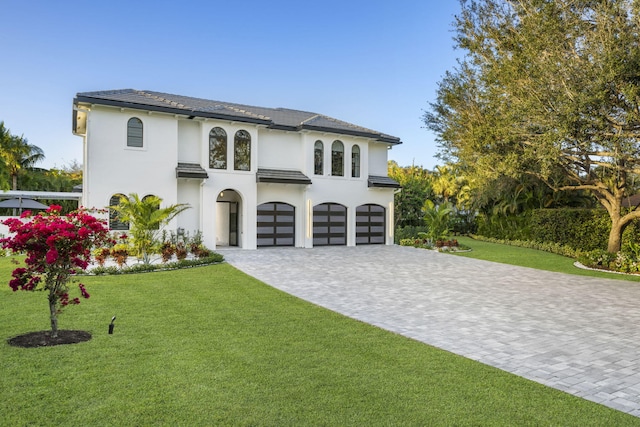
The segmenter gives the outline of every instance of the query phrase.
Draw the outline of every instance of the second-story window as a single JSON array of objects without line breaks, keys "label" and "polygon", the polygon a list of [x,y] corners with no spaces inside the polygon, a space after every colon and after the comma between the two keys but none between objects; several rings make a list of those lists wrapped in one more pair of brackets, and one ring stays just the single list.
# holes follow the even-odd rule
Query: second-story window
[{"label": "second-story window", "polygon": [[322,141],[319,140],[314,143],[314,174],[319,175],[324,175],[323,159],[324,161],[324,149]]},{"label": "second-story window", "polygon": [[143,124],[141,120],[135,117],[128,119],[127,128],[127,147],[135,147],[139,148],[143,147]]},{"label": "second-story window", "polygon": [[227,169],[227,134],[221,127],[215,127],[210,131],[209,138],[209,168],[214,169]]},{"label": "second-story window", "polygon": [[344,146],[342,142],[337,140],[332,143],[331,152],[331,174],[334,176],[344,176]]},{"label": "second-story window", "polygon": [[241,130],[236,132],[234,140],[234,169],[236,170],[249,171],[251,168],[251,138],[249,133],[245,130]]},{"label": "second-story window", "polygon": [[360,149],[358,145],[354,145],[352,148],[352,167],[351,171],[352,173],[352,177],[357,178],[361,177],[360,176]]}]

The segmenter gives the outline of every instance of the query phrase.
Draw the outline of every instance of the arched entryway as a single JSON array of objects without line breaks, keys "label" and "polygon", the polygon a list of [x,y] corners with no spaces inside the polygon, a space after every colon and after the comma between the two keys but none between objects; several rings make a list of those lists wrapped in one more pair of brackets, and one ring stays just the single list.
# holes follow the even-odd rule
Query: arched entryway
[{"label": "arched entryway", "polygon": [[219,193],[216,202],[216,246],[240,246],[240,237],[241,211],[241,197],[235,190],[229,189],[225,189]]},{"label": "arched entryway", "polygon": [[257,208],[257,247],[283,246],[295,246],[295,207],[289,204],[280,202],[270,202],[261,204]]},{"label": "arched entryway", "polygon": [[347,210],[346,206],[335,203],[323,203],[313,207],[313,246],[341,245],[347,245]]}]

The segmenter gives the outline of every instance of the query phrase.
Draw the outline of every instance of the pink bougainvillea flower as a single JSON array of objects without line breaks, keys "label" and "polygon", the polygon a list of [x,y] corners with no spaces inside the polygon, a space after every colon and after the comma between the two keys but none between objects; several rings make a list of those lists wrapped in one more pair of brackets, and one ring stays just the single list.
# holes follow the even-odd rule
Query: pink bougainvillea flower
[{"label": "pink bougainvillea flower", "polygon": [[58,252],[55,248],[51,248],[46,254],[46,263],[49,264],[53,264],[57,261],[58,257]]}]

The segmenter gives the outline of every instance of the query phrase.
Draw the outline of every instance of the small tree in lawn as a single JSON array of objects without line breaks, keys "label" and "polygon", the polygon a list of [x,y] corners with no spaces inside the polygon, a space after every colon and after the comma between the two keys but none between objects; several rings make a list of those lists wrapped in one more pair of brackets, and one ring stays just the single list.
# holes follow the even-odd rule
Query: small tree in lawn
[{"label": "small tree in lawn", "polygon": [[[69,281],[78,269],[85,270],[90,260],[92,248],[108,242],[108,230],[103,223],[83,210],[72,212],[64,216],[60,215],[61,207],[53,204],[46,212],[32,216],[30,211],[25,211],[20,218],[10,218],[2,222],[7,225],[12,236],[0,240],[3,247],[13,252],[26,254],[25,266],[14,269],[9,285],[14,291],[21,290],[34,291],[39,290],[48,291],[48,296],[51,330],[51,337],[58,337],[58,324],[57,317],[64,307],[70,304],[80,304],[80,298],[71,298],[69,294]],[[79,283],[80,296],[90,298],[83,284]]]},{"label": "small tree in lawn", "polygon": [[137,194],[133,193],[126,197],[121,197],[120,204],[109,207],[116,211],[119,220],[123,222],[129,222],[131,225],[131,235],[133,238],[133,245],[137,256],[143,259],[144,264],[149,264],[154,245],[157,244],[159,231],[175,217],[185,210],[191,207],[186,204],[176,204],[168,206],[164,208],[159,208],[162,201],[158,196],[147,196],[141,199]]}]

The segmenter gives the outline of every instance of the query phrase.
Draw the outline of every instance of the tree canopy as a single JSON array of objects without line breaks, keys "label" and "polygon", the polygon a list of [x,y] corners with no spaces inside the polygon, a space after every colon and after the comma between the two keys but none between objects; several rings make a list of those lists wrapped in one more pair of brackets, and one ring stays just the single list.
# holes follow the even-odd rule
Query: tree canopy
[{"label": "tree canopy", "polygon": [[505,176],[516,178],[524,173],[535,176],[555,191],[568,190],[589,190],[609,213],[611,224],[608,249],[612,252],[619,250],[622,231],[634,218],[640,218],[640,209],[623,210],[622,199],[630,193],[630,178],[640,171],[640,0],[581,1],[576,0],[462,0],[462,13],[455,20],[456,44],[465,54],[455,69],[446,73],[439,86],[436,100],[424,117],[427,126],[437,134],[442,156],[457,161],[480,186]]},{"label": "tree canopy", "polygon": [[[9,129],[5,127],[4,122],[0,122],[0,158],[3,162],[3,165],[11,181],[10,189],[14,190],[18,190],[18,176],[26,169],[30,169],[36,164],[44,159],[44,154],[41,148],[28,143],[28,140],[22,136],[12,135]],[[8,187],[6,181],[2,186]]]}]

